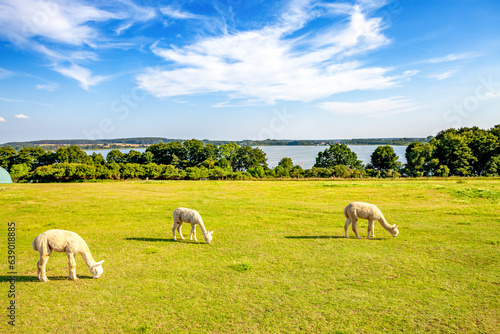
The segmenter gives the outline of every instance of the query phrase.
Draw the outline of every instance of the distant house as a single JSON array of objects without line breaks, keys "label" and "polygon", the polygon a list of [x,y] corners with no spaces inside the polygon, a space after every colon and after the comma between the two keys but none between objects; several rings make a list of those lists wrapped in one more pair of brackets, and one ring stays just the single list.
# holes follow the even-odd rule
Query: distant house
[{"label": "distant house", "polygon": [[4,168],[0,167],[0,184],[12,183],[12,180],[10,175]]}]

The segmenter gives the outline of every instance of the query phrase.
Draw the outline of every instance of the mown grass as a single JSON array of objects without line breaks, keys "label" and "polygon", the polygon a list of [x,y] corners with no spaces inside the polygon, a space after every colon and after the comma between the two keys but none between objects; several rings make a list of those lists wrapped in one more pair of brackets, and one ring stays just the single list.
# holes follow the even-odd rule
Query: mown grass
[{"label": "mown grass", "polygon": [[[8,222],[17,222],[17,332],[46,333],[66,332],[81,333],[299,333],[395,333],[498,333],[500,314],[500,233],[500,181],[496,179],[423,180],[309,181],[219,181],[124,182],[67,184],[24,184],[0,185],[0,238],[5,259],[1,263],[0,285],[3,310],[7,305],[6,235]],[[31,242],[40,232],[55,228],[75,231],[86,240],[96,261],[105,260],[101,279],[93,280],[81,257],[76,258],[79,281],[67,281],[67,260],[65,254],[53,253],[47,265],[49,283],[40,283],[36,277],[37,252],[31,249]],[[353,200],[376,203],[390,222],[398,224],[401,235],[394,239],[376,223],[374,240],[366,240],[367,221],[360,220],[359,226],[363,240],[343,238],[343,207]],[[206,245],[198,229],[198,242],[188,241],[173,242],[171,212],[180,205],[200,211],[208,230],[215,230],[212,244]],[[13,332],[3,314],[0,332]],[[190,226],[184,226],[184,236],[188,238]]]}]

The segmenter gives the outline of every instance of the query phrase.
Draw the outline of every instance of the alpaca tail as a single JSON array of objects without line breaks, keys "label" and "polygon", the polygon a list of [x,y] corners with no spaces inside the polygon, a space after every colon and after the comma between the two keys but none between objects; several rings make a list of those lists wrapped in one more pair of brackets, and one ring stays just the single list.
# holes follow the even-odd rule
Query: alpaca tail
[{"label": "alpaca tail", "polygon": [[47,238],[44,234],[37,236],[32,243],[32,247],[34,251],[50,251],[50,246],[47,241]]},{"label": "alpaca tail", "polygon": [[37,243],[38,237],[36,237],[32,243],[32,247],[34,251],[38,251]]},{"label": "alpaca tail", "polygon": [[345,218],[349,218],[348,214],[347,213],[347,207],[345,207],[343,213],[344,211],[344,214]]}]

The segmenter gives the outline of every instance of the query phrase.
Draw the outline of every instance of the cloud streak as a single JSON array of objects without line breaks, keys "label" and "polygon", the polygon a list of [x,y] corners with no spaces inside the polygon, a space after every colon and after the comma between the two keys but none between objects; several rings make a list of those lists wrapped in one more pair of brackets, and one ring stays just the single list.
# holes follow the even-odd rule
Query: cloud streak
[{"label": "cloud streak", "polygon": [[432,79],[441,80],[443,80],[449,78],[453,76],[458,72],[461,70],[459,69],[452,69],[441,73],[433,74],[429,75],[428,77]]},{"label": "cloud streak", "polygon": [[315,3],[307,1],[292,1],[276,22],[255,30],[243,31],[212,37],[206,37],[181,48],[160,46],[159,42],[152,45],[151,50],[166,62],[166,66],[147,69],[137,77],[137,85],[158,98],[213,93],[222,93],[233,99],[256,100],[270,104],[280,101],[299,101],[306,102],[328,97],[334,94],[356,90],[384,89],[396,86],[405,75],[390,75],[391,68],[366,66],[352,57],[378,48],[391,42],[382,33],[381,19],[370,17],[368,13],[375,5],[376,1],[366,2],[368,7],[363,7],[363,3],[356,5],[344,4],[341,12],[337,7],[334,11],[336,16],[342,13],[347,16],[346,22],[333,21],[320,30],[309,32],[306,39],[300,30],[312,21],[324,15],[334,15],[327,11],[319,11]]},{"label": "cloud streak", "polygon": [[50,92],[55,92],[59,88],[59,84],[55,83],[47,83],[45,84],[38,84],[34,87],[36,87],[36,89],[43,90]]},{"label": "cloud streak", "polygon": [[25,103],[39,105],[49,107],[53,107],[53,105],[39,102],[26,100],[18,99],[12,99],[8,98],[0,97],[0,101],[2,101],[10,103]]},{"label": "cloud streak", "polygon": [[[48,0],[44,1],[32,0],[3,0],[0,4],[0,36],[7,40],[20,49],[33,51],[42,55],[51,62],[50,67],[61,74],[77,80],[83,89],[88,90],[90,86],[95,85],[103,81],[104,77],[90,75],[91,71],[83,66],[88,67],[89,62],[98,60],[97,52],[103,47],[109,47],[109,33],[104,32],[102,28],[107,24],[113,24],[117,27],[113,30],[118,36],[138,22],[144,22],[157,17],[157,10],[150,7],[139,6],[128,0],[122,0],[100,3],[101,8],[81,0]],[[0,78],[5,74],[0,71]],[[124,45],[116,43],[116,47]]]},{"label": "cloud streak", "polygon": [[478,53],[468,52],[470,53],[451,54],[441,57],[429,59],[424,62],[435,64],[438,63],[449,62],[466,59],[474,58],[480,56]]},{"label": "cloud streak", "polygon": [[199,19],[203,18],[203,16],[194,14],[184,11],[182,11],[170,6],[167,6],[160,9],[161,13],[171,18],[176,19]]},{"label": "cloud streak", "polygon": [[337,114],[352,114],[365,115],[373,117],[382,117],[397,114],[413,111],[421,108],[412,101],[402,96],[397,96],[388,98],[372,100],[363,102],[326,102],[316,105],[320,108]]},{"label": "cloud streak", "polygon": [[96,76],[92,75],[91,71],[86,68],[74,64],[69,67],[56,67],[55,70],[60,73],[66,76],[77,80],[82,88],[88,91],[91,86],[98,84],[103,81],[109,79],[109,77],[101,76]]}]

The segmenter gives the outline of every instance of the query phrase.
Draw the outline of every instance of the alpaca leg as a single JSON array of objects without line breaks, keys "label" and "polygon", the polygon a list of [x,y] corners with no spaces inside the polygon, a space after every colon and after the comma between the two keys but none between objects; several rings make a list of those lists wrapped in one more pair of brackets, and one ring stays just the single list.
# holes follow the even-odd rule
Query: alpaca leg
[{"label": "alpaca leg", "polygon": [[40,258],[37,264],[37,274],[40,281],[47,282],[48,280],[46,276],[46,265],[48,261],[50,254],[45,253],[45,254],[40,253]]},{"label": "alpaca leg", "polygon": [[183,222],[179,222],[181,223],[178,223],[177,231],[178,231],[181,238],[181,239],[185,239],[182,234],[182,228]]},{"label": "alpaca leg", "polygon": [[69,276],[68,276],[70,280],[78,280],[76,273],[76,262],[73,253],[67,253],[68,260],[69,266]]},{"label": "alpaca leg", "polygon": [[348,238],[349,238],[348,233],[348,228],[350,224],[350,219],[348,218],[347,217],[344,228],[345,232],[345,237]]},{"label": "alpaca leg", "polygon": [[369,220],[368,223],[368,233],[367,238],[369,239],[370,237],[374,237],[374,220]]},{"label": "alpaca leg", "polygon": [[173,228],[172,226],[173,240],[175,241],[177,240],[176,237],[177,224],[174,220]]},{"label": "alpaca leg", "polygon": [[194,236],[194,240],[197,241],[196,232],[196,225],[193,224],[192,226],[190,239],[191,241],[193,236]]},{"label": "alpaca leg", "polygon": [[362,239],[361,238],[358,233],[357,229],[357,225],[358,219],[352,219],[352,229],[353,231],[356,235],[358,239]]},{"label": "alpaca leg", "polygon": [[177,239],[176,236],[176,232],[177,230],[180,236],[182,240],[183,239],[185,238],[182,235],[181,226],[182,228],[182,222],[174,222],[173,229],[172,227],[173,238],[176,242]]}]

